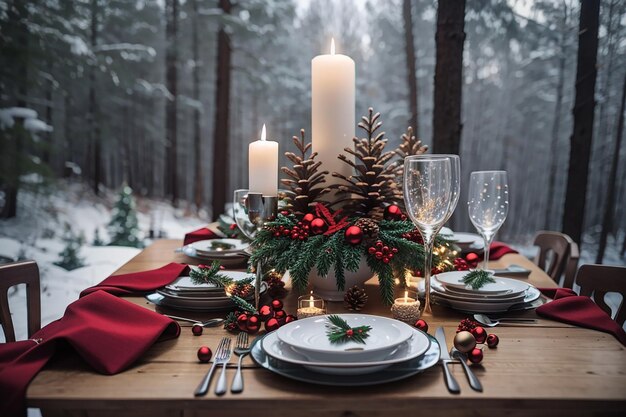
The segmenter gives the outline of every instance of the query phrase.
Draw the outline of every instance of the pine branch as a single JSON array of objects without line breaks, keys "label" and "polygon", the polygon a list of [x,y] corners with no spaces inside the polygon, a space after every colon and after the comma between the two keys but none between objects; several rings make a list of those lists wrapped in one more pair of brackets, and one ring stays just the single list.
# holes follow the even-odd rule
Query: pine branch
[{"label": "pine branch", "polygon": [[242,311],[249,312],[253,314],[257,314],[258,312],[254,306],[239,296],[234,295],[229,297]]},{"label": "pine branch", "polygon": [[489,283],[495,283],[496,281],[492,278],[490,273],[484,270],[474,270],[465,275],[462,280],[466,285],[470,285],[472,289],[477,290],[481,288],[485,285]]},{"label": "pine branch", "polygon": [[344,319],[337,315],[328,315],[326,325],[327,329],[326,333],[331,343],[335,344],[346,343],[352,341],[358,343],[365,344],[365,339],[369,338],[369,331],[371,330],[371,326],[360,326],[352,328],[348,324]]}]

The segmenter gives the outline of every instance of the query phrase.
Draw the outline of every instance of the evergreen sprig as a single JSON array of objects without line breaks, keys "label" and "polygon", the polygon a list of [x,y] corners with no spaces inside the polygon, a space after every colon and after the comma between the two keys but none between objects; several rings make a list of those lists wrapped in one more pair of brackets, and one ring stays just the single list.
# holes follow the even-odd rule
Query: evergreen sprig
[{"label": "evergreen sprig", "polygon": [[191,269],[190,274],[191,282],[197,285],[212,283],[219,287],[226,288],[234,282],[232,278],[220,273],[221,267],[219,261],[213,261],[211,264],[205,267],[195,269]]},{"label": "evergreen sprig", "polygon": [[248,312],[252,314],[257,314],[258,312],[254,306],[242,298],[238,296],[234,295],[231,295],[230,298],[237,306],[237,307],[245,312]]},{"label": "evergreen sprig", "polygon": [[335,344],[346,343],[352,341],[358,343],[365,344],[365,340],[369,337],[370,326],[360,326],[352,328],[344,319],[337,315],[329,315],[327,319],[328,321],[326,324],[327,329],[326,333],[331,343]]},{"label": "evergreen sprig", "polygon": [[488,283],[492,283],[497,282],[491,277],[490,273],[484,270],[473,270],[464,276],[462,280],[466,285],[470,285],[472,289],[477,290],[481,288]]}]

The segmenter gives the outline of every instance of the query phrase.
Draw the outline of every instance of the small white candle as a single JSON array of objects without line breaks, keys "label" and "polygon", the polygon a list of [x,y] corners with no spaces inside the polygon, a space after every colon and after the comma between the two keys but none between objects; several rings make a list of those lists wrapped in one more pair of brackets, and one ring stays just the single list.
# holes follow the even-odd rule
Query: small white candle
[{"label": "small white candle", "polygon": [[411,297],[408,297],[408,291],[405,291],[403,298],[399,298],[395,299],[394,303],[391,309],[392,314],[393,318],[412,324],[420,317],[420,311],[419,309],[420,305],[419,301]]},{"label": "small white candle", "polygon": [[266,196],[276,196],[278,193],[278,143],[274,141],[270,141],[266,140],[266,127],[264,123],[263,125],[260,139],[249,144],[249,192],[260,193]]},{"label": "small white candle", "polygon": [[347,55],[335,54],[334,38],[331,42],[330,54],[316,56],[312,61],[312,150],[318,153],[318,160],[322,162],[322,169],[331,172],[326,178],[326,185],[340,183],[339,179],[332,177],[332,172],[337,172],[349,177],[352,173],[352,167],[337,158],[340,153],[345,154],[352,161],[352,156],[344,152],[344,147],[353,148],[353,138],[355,134],[355,62]]}]

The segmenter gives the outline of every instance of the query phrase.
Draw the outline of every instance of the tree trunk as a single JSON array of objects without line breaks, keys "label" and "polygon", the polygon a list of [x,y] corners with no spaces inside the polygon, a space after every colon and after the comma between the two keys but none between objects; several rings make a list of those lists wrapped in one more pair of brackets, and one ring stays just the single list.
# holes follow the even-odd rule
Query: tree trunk
[{"label": "tree trunk", "polygon": [[[194,164],[195,168],[194,177],[194,199],[197,212],[203,206],[203,191],[202,160],[200,110],[199,108],[193,108],[193,115],[194,141]],[[199,78],[200,62],[199,52],[198,29],[198,9],[197,0],[192,0],[192,6],[194,14],[192,18],[192,50],[194,63],[192,75],[193,79],[193,97],[198,104],[200,101],[200,82]]]},{"label": "tree trunk", "polygon": [[[49,126],[53,126],[53,97],[54,81],[52,77],[52,69],[53,63],[48,60],[48,68],[50,72],[47,80],[45,94],[46,103],[45,108],[45,114],[46,122]],[[50,165],[51,159],[51,154],[53,138],[53,132],[45,132],[45,141],[43,150],[42,155],[42,159],[45,164]]]},{"label": "tree trunk", "polygon": [[166,41],[167,45],[166,54],[166,86],[172,97],[166,101],[166,134],[165,157],[166,161],[165,178],[165,195],[170,197],[173,205],[176,207],[178,202],[177,161],[177,51],[178,47],[177,42],[178,4],[178,0],[167,0],[166,7]]},{"label": "tree trunk", "polygon": [[439,0],[437,12],[437,27],[435,39],[436,43],[436,63],[434,81],[433,139],[433,153],[440,153],[459,154],[462,126],[461,119],[462,97],[462,87],[463,51],[465,36],[464,30],[465,0]]},{"label": "tree trunk", "polygon": [[602,263],[606,246],[606,242],[610,228],[611,230],[614,213],[617,173],[624,126],[624,118],[626,95],[626,76],[625,74],[621,100],[620,110],[618,116],[616,136],[612,157],[611,170],[609,176],[609,182],[606,191],[606,197],[602,222],[602,226],[598,251],[596,259],[596,263]]},{"label": "tree trunk", "polygon": [[[94,194],[99,195],[99,186],[102,181],[101,148],[98,104],[96,94],[96,87],[97,79],[96,74],[98,66],[96,58],[94,58],[95,62],[89,67],[88,119],[90,136],[90,144],[92,148],[92,184]],[[98,0],[91,0],[91,45],[93,51],[98,43]]]},{"label": "tree trunk", "polygon": [[589,165],[589,157],[592,143],[595,103],[595,89],[597,70],[596,66],[598,39],[599,13],[599,1],[593,0],[581,0],[579,31],[579,44],[577,56],[576,91],[575,102],[573,110],[574,126],[572,135],[570,139],[570,156],[563,219],[563,232],[567,234],[581,246],[581,241],[585,210],[585,199],[587,188]]},{"label": "tree trunk", "polygon": [[409,126],[412,126],[415,136],[419,138],[418,93],[415,57],[415,50],[413,32],[412,5],[410,0],[403,0],[403,15],[404,23],[405,45],[405,53],[407,64],[407,83],[409,91],[409,97],[410,113]]},{"label": "tree trunk", "polygon": [[[216,69],[216,86],[215,107],[213,167],[212,189],[213,193],[212,206],[212,219],[217,219],[219,215],[223,213],[226,201],[226,191],[228,184],[226,177],[229,172],[228,146],[229,126],[229,109],[231,66],[231,51],[230,36],[222,25],[218,33],[218,49]],[[219,5],[225,14],[231,14],[231,0],[220,0]]]},{"label": "tree trunk", "polygon": [[564,77],[566,58],[566,52],[565,48],[567,24],[567,10],[564,10],[560,29],[558,70],[557,79],[556,98],[551,136],[551,142],[548,160],[550,161],[550,169],[548,189],[547,200],[544,223],[544,230],[552,230],[552,209],[554,204],[555,184],[558,158],[557,157],[560,128],[563,96]]}]

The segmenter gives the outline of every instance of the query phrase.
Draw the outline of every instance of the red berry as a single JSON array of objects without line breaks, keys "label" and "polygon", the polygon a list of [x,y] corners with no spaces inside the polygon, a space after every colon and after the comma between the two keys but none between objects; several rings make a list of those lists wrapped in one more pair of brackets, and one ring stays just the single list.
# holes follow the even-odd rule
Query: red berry
[{"label": "red berry", "polygon": [[471,330],[472,335],[475,337],[477,343],[482,344],[483,342],[484,344],[487,337],[487,333],[484,328],[480,326],[476,326],[475,328]]},{"label": "red berry", "polygon": [[346,334],[348,337],[352,337],[354,332],[353,331],[352,329],[348,329],[347,331],[346,329]]},{"label": "red berry", "polygon": [[278,310],[274,312],[274,318],[276,318],[280,324],[281,325],[283,325],[285,323],[287,315],[285,311],[283,310]]},{"label": "red berry", "polygon": [[393,254],[397,254],[398,253],[398,249],[394,247],[394,248],[391,249],[391,250]]},{"label": "red berry", "polygon": [[285,324],[287,324],[291,322],[295,321],[298,319],[293,315],[287,315],[284,320]]},{"label": "red berry", "polygon": [[209,362],[212,356],[212,353],[210,348],[206,346],[202,346],[198,349],[197,354],[197,356],[199,360],[199,361],[204,363]]},{"label": "red berry", "polygon": [[476,364],[480,363],[483,359],[483,353],[482,349],[478,348],[473,348],[468,354],[468,358],[472,363]]},{"label": "red berry", "polygon": [[489,348],[494,348],[498,346],[499,340],[498,336],[494,334],[488,334],[486,341]]},{"label": "red berry", "polygon": [[418,319],[415,323],[414,326],[418,329],[424,332],[427,332],[429,327],[426,321],[422,319]]},{"label": "red berry", "polygon": [[374,253],[375,255],[376,249],[375,247],[374,247],[369,247],[368,249],[368,253],[373,255]]},{"label": "red berry", "polygon": [[383,263],[388,264],[390,261],[389,257],[383,257],[382,259]]},{"label": "red berry", "polygon": [[194,323],[191,329],[194,336],[198,336],[202,335],[203,331],[203,326],[200,324],[198,323]]}]

